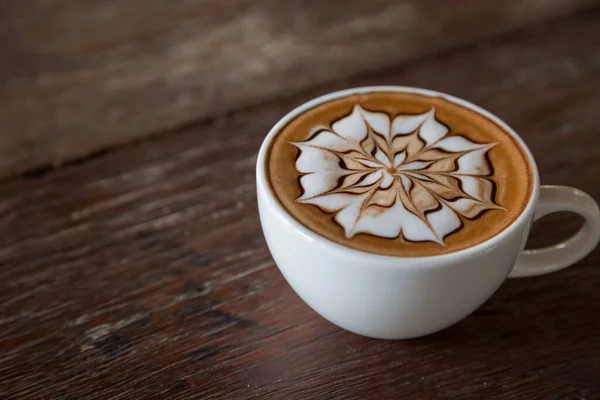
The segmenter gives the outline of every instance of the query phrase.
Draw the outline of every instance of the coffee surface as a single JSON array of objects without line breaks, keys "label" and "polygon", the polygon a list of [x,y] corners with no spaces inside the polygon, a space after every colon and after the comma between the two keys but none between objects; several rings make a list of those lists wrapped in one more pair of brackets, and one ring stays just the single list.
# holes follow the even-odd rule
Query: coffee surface
[{"label": "coffee surface", "polygon": [[297,116],[278,132],[267,150],[266,173],[272,193],[290,214],[309,229],[339,244],[367,252],[400,256],[420,256],[444,254],[474,246],[496,235],[510,225],[523,210],[531,195],[533,179],[532,167],[519,143],[505,130],[487,117],[443,98],[400,92],[372,92],[339,98],[317,106]]}]

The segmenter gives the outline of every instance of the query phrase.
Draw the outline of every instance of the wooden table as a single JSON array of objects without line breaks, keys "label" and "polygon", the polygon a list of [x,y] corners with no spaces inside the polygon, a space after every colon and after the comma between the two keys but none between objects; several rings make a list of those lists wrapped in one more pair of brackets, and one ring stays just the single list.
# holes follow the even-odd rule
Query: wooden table
[{"label": "wooden table", "polygon": [[[0,183],[0,399],[246,399],[389,399],[600,399],[600,248],[570,269],[544,277],[508,281],[484,306],[456,326],[428,337],[407,341],[379,341],[344,332],[316,315],[292,291],[275,266],[263,240],[257,216],[253,167],[258,147],[270,126],[287,111],[316,95],[356,85],[397,84],[426,87],[458,95],[479,104],[503,118],[525,138],[537,160],[543,183],[575,185],[600,200],[600,3],[596,1],[425,1],[282,2],[157,0],[84,2],[31,0],[0,3],[0,175],[5,178]],[[535,224],[530,246],[548,245],[574,232],[581,221],[560,213]]]}]

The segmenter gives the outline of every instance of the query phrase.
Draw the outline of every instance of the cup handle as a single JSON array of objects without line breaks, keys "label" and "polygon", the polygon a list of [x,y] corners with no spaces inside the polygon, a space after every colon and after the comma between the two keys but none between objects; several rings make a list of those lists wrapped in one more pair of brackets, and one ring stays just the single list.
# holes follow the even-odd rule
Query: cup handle
[{"label": "cup handle", "polygon": [[595,248],[600,239],[600,211],[597,203],[590,195],[578,189],[564,186],[541,186],[539,198],[535,212],[534,221],[553,212],[567,211],[576,213],[584,217],[584,224],[578,232],[564,241],[554,245],[542,248],[523,250],[515,266],[511,272],[509,278],[525,277],[541,275],[560,270],[572,265],[586,256]]}]

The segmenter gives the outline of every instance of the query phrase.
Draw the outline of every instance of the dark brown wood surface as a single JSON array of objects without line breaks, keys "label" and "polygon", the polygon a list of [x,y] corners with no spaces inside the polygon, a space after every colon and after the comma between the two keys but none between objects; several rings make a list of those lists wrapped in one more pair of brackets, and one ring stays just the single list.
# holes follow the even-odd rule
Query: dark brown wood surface
[{"label": "dark brown wood surface", "polygon": [[[600,399],[600,248],[570,269],[543,277],[507,281],[483,307],[455,326],[437,334],[409,341],[379,341],[344,332],[316,315],[291,290],[272,261],[262,237],[255,205],[254,158],[265,133],[286,111],[318,94],[350,86],[373,84],[399,84],[426,87],[452,93],[479,104],[503,118],[525,138],[537,160],[543,183],[575,185],[600,200],[600,6],[503,34],[444,44],[446,50],[426,57],[380,60],[337,77],[338,66],[320,76],[318,71],[295,70],[295,93],[288,93],[284,74],[274,75],[272,87],[249,101],[253,88],[241,88],[244,100],[230,102],[228,113],[185,111],[167,122],[155,101],[161,89],[144,100],[136,90],[127,97],[114,96],[116,109],[134,113],[136,100],[147,101],[144,120],[153,114],[162,121],[138,120],[112,126],[103,120],[90,121],[78,114],[75,126],[100,133],[124,132],[140,123],[136,135],[160,127],[160,135],[51,170],[38,170],[0,182],[0,399],[243,399],[247,398],[304,399]],[[567,214],[544,219],[533,230],[532,245],[550,244],[576,230],[579,220]],[[41,133],[53,117],[40,112],[34,122]],[[198,121],[166,132],[165,127],[185,121],[193,114]],[[80,93],[63,105],[88,104]],[[460,17],[443,29],[461,31]],[[1,101],[17,108],[26,98]],[[538,13],[547,2],[529,2]],[[18,70],[10,61],[0,68]],[[20,73],[35,71],[34,62]],[[100,49],[105,37],[97,32]],[[191,104],[208,104],[195,98]]]},{"label": "dark brown wood surface", "polygon": [[92,1],[70,0],[29,0],[25,1],[0,1],[0,177],[48,165],[56,165],[139,138],[160,133],[195,121],[204,120],[330,81],[398,65],[402,61],[430,55],[501,33],[507,33],[593,6],[595,0],[565,0],[455,1],[449,7],[446,0],[293,1],[209,0],[112,0]]}]

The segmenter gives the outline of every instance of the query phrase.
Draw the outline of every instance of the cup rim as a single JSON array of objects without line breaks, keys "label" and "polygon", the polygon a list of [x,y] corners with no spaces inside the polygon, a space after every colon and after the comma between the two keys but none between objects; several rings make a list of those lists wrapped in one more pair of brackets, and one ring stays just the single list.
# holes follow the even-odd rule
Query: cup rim
[{"label": "cup rim", "polygon": [[[438,261],[442,259],[456,259],[485,251],[496,246],[508,236],[515,233],[519,226],[526,222],[532,214],[538,199],[540,186],[538,169],[531,151],[521,137],[507,124],[497,116],[479,106],[461,98],[448,94],[432,90],[413,87],[389,85],[391,86],[369,86],[357,87],[328,93],[312,99],[296,107],[283,116],[270,130],[263,141],[258,154],[256,165],[257,188],[258,196],[262,196],[270,208],[275,211],[278,217],[283,219],[285,224],[313,242],[318,243],[329,251],[351,256],[356,259],[363,259],[372,263],[375,260],[383,262],[401,260]],[[420,256],[399,256],[374,253],[345,246],[323,236],[311,230],[295,218],[276,198],[267,181],[265,165],[267,151],[271,142],[281,129],[299,114],[326,102],[351,95],[371,92],[397,92],[412,93],[430,97],[440,97],[447,101],[472,110],[488,118],[501,127],[518,142],[526,155],[531,167],[533,175],[533,186],[527,203],[518,217],[502,231],[488,239],[471,247],[443,254]]]}]

